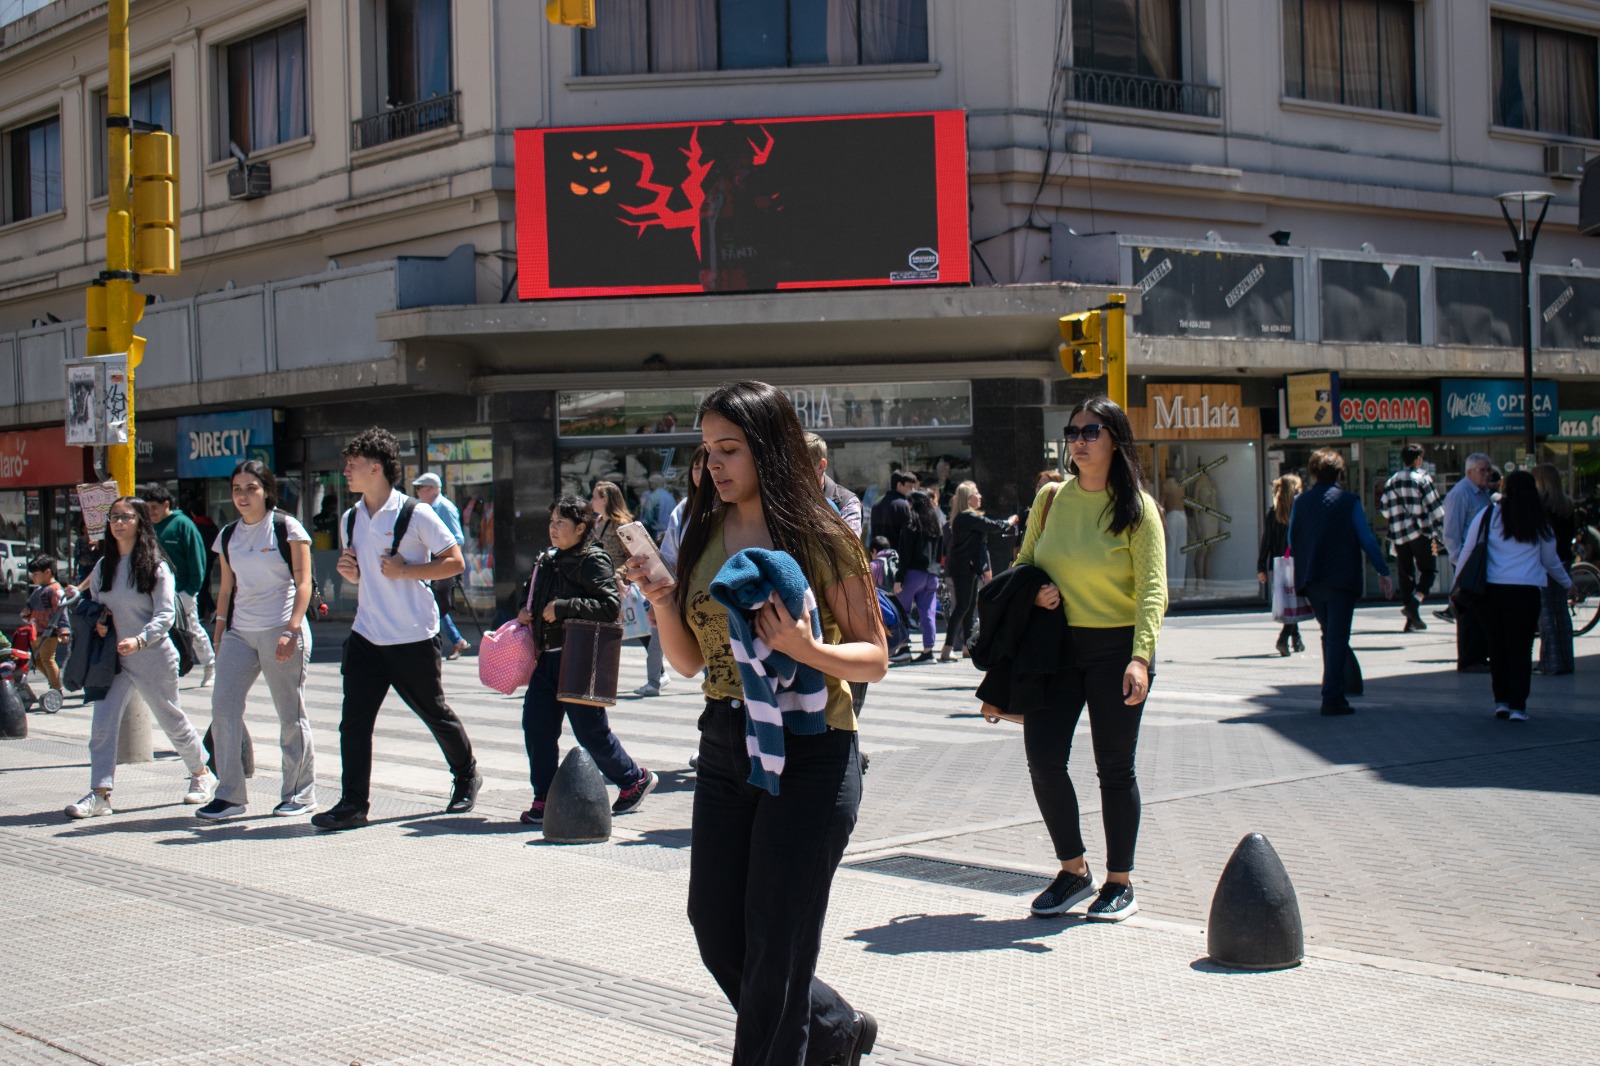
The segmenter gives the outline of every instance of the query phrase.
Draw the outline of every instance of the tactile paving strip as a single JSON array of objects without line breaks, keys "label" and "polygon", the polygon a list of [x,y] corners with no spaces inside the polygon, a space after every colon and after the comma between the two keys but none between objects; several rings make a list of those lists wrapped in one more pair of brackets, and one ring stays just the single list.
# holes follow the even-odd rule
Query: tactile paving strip
[{"label": "tactile paving strip", "polygon": [[848,868],[933,883],[1011,895],[1020,895],[1040,892],[1052,882],[1050,878],[1039,875],[907,854],[901,854],[843,864]]},{"label": "tactile paving strip", "polygon": [[[13,863],[120,893],[174,906],[212,919],[251,926],[265,932],[372,956],[433,973],[463,978],[518,995],[529,995],[574,1011],[622,1021],[723,1052],[730,1050],[735,1015],[725,1002],[644,979],[614,974],[500,944],[472,940],[448,932],[398,923],[204,877],[177,873],[52,842],[20,837],[0,829],[0,865]],[[882,1044],[872,1058],[880,1066],[957,1066],[961,1064]]]}]

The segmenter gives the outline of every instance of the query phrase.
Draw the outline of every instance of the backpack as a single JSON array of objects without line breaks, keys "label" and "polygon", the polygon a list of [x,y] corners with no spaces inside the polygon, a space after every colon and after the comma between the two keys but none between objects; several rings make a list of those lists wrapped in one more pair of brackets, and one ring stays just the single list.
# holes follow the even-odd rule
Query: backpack
[{"label": "backpack", "polygon": [[[287,524],[287,515],[275,509],[273,513],[274,533],[278,551],[290,573],[292,581],[294,570],[291,555]],[[325,618],[329,610],[315,576],[313,576],[311,600],[308,606],[308,614],[314,613],[319,618]],[[237,519],[223,528],[220,535],[221,555],[231,568],[229,545],[237,524]],[[226,624],[232,628],[234,602],[237,591],[230,600]]]},{"label": "backpack", "polygon": [[[400,546],[419,501],[413,497],[405,496],[402,501],[395,523],[390,552],[397,555]],[[353,539],[356,513],[353,506],[344,513],[344,547],[350,547]],[[432,589],[432,582],[419,579],[419,583]]]}]

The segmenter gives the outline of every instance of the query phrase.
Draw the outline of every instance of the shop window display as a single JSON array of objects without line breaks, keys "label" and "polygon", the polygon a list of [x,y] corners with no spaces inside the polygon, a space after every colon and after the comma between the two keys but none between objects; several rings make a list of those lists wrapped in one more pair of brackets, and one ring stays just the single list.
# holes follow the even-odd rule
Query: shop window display
[{"label": "shop window display", "polygon": [[1261,510],[1255,442],[1194,442],[1145,445],[1144,463],[1153,474],[1153,485],[1148,486],[1158,506],[1166,542],[1169,595],[1173,600],[1230,599],[1257,595],[1256,554]]},{"label": "shop window display", "polygon": [[[440,476],[443,494],[455,504],[459,512],[464,540],[462,547],[465,569],[461,578],[471,608],[480,611],[492,611],[494,607],[494,538],[492,438],[487,435],[476,435],[465,430],[429,431],[425,450],[425,469]],[[409,472],[406,491],[412,492],[408,482],[417,475]]]}]

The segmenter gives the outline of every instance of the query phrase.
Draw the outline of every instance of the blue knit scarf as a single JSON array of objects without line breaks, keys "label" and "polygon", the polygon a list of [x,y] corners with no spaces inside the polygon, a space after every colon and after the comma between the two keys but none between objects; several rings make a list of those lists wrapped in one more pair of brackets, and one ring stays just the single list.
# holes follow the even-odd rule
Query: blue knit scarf
[{"label": "blue knit scarf", "polygon": [[823,673],[769,647],[755,635],[754,616],[775,591],[793,618],[809,617],[813,636],[821,640],[821,621],[817,601],[798,562],[786,552],[747,548],[730,557],[710,584],[710,595],[727,609],[732,652],[741,677],[746,713],[746,741],[751,764],[750,782],[777,796],[785,759],[784,730],[800,735],[823,734],[827,729],[824,712],[828,697]]}]

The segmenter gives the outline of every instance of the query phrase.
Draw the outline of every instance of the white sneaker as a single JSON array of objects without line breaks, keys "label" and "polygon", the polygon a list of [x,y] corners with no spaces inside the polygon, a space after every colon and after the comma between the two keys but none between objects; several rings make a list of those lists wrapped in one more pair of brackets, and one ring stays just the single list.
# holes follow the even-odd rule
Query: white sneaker
[{"label": "white sneaker", "polygon": [[190,776],[183,800],[184,804],[197,805],[206,804],[212,799],[218,783],[217,778],[208,770],[204,770],[200,773]]},{"label": "white sneaker", "polygon": [[106,797],[95,791],[91,791],[78,802],[69,805],[63,810],[66,816],[73,819],[85,819],[115,813]]},{"label": "white sneaker", "polygon": [[1529,716],[1525,710],[1512,709],[1509,713],[1509,720],[1515,722],[1525,722],[1529,720]]},{"label": "white sneaker", "polygon": [[655,685],[645,684],[635,689],[633,694],[643,697],[652,697],[660,695],[660,687]]},{"label": "white sneaker", "polygon": [[1497,703],[1495,707],[1494,716],[1498,719],[1508,719],[1511,714],[1509,706],[1503,703]]},{"label": "white sneaker", "polygon": [[203,668],[202,678],[199,687],[205,687],[211,684],[214,674],[214,663],[210,664],[206,664]]}]

